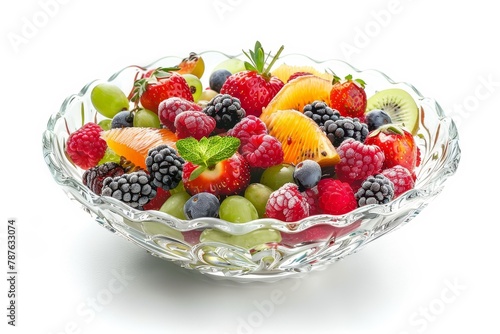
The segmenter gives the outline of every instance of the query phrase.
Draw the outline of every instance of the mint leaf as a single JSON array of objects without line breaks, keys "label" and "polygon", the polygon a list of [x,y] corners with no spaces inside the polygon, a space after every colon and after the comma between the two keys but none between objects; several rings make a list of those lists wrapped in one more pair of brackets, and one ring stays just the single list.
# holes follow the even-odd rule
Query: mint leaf
[{"label": "mint leaf", "polygon": [[[224,160],[230,158],[238,149],[240,145],[240,141],[238,138],[229,136],[225,137],[213,136],[208,138],[204,137],[198,141],[192,137],[178,140],[176,144],[177,150],[183,159],[201,167],[209,168]],[[202,169],[199,174],[204,171]]]},{"label": "mint leaf", "polygon": [[199,148],[199,143],[195,138],[190,137],[190,138],[181,139],[176,142],[176,147],[178,152],[181,157],[187,161],[189,161],[196,165],[201,165],[205,163],[204,155],[202,153]]},{"label": "mint leaf", "polygon": [[210,144],[209,148],[206,152],[207,156],[207,165],[212,166],[216,164],[221,161],[225,160],[231,157],[238,149],[240,145],[240,141],[238,138],[229,136],[226,137],[214,136],[209,138]]}]

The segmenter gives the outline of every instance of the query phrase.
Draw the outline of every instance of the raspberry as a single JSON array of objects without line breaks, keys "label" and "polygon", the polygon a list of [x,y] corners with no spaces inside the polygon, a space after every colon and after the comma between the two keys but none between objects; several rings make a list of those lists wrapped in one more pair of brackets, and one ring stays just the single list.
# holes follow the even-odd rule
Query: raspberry
[{"label": "raspberry", "polygon": [[298,191],[298,186],[292,183],[286,183],[274,192],[272,192],[267,202],[265,215],[269,218],[273,218],[288,222],[292,222],[297,221],[309,216],[309,206],[305,197]]},{"label": "raspberry", "polygon": [[394,197],[394,185],[387,177],[382,174],[379,174],[370,176],[363,181],[362,185],[355,194],[359,207],[372,204],[384,204],[390,202]]},{"label": "raspberry", "polygon": [[85,171],[82,177],[83,184],[96,194],[100,195],[102,190],[103,182],[107,177],[114,177],[122,175],[126,172],[124,168],[117,163],[113,162],[108,162],[101,165],[95,166]]},{"label": "raspberry", "polygon": [[102,130],[100,126],[91,122],[86,124],[71,134],[70,135],[67,141],[66,152],[74,164],[83,169],[88,169],[95,166],[101,160],[105,153],[107,146],[106,141],[99,136]]},{"label": "raspberry", "polygon": [[185,111],[192,110],[197,111],[201,111],[202,107],[195,103],[184,99],[179,97],[170,97],[159,104],[158,110],[158,114],[161,124],[168,128],[174,132],[176,131],[174,122],[177,115]]},{"label": "raspberry", "polygon": [[204,137],[207,137],[214,131],[216,123],[215,119],[207,115],[200,111],[187,111],[181,113],[175,117],[174,125],[176,130],[176,134],[179,139],[187,138],[188,137],[192,137],[198,140]]},{"label": "raspberry", "polygon": [[302,193],[306,200],[309,205],[309,215],[314,215],[319,214],[321,213],[321,209],[320,209],[318,200],[319,196],[319,192],[317,186],[315,186],[315,187],[307,189],[304,191]]},{"label": "raspberry", "polygon": [[167,145],[160,145],[149,150],[148,155],[145,161],[148,170],[151,176],[151,182],[155,187],[162,188],[166,190],[170,190],[176,188],[182,179],[183,167],[185,160],[179,156],[175,150]]},{"label": "raspberry", "polygon": [[231,129],[226,133],[230,136],[239,138],[241,142],[241,146],[245,145],[248,141],[251,136],[256,135],[263,134],[267,134],[267,128],[264,122],[259,118],[253,115],[249,115],[245,117]]},{"label": "raspberry", "polygon": [[284,154],[281,143],[273,136],[265,134],[251,136],[246,144],[240,147],[241,153],[250,166],[251,167],[256,167],[265,168],[282,163],[285,155]]},{"label": "raspberry", "polygon": [[336,170],[337,178],[345,182],[351,183],[354,181],[364,179],[369,176],[380,172],[385,158],[384,154],[378,146],[374,145],[366,145],[349,137],[336,149],[341,159],[339,163],[335,166]]},{"label": "raspberry", "polygon": [[396,198],[408,190],[413,188],[415,183],[411,173],[408,170],[408,169],[399,165],[383,170],[381,174],[387,177],[394,185],[394,198]]},{"label": "raspberry", "polygon": [[319,195],[318,202],[322,213],[336,215],[345,214],[357,208],[357,201],[353,190],[349,184],[335,179],[322,179],[317,186]]}]

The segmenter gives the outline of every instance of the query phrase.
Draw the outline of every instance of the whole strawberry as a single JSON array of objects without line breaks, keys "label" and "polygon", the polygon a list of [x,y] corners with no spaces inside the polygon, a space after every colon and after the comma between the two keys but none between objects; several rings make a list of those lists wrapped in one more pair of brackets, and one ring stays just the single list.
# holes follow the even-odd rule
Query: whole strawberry
[{"label": "whole strawberry", "polygon": [[355,79],[353,80],[351,75],[346,76],[343,82],[339,77],[335,76],[333,81],[333,85],[330,94],[330,107],[339,111],[340,114],[345,117],[360,118],[358,119],[363,120],[367,105],[367,97],[364,89],[365,85],[364,81],[360,79]]},{"label": "whole strawberry", "polygon": [[418,149],[413,136],[410,132],[402,127],[392,124],[387,124],[371,132],[365,140],[365,144],[370,145],[376,145],[383,151],[385,158],[383,165],[383,169],[390,168],[399,165],[406,168],[409,172],[413,174],[417,163],[418,153]]},{"label": "whole strawberry", "polygon": [[278,78],[270,74],[271,68],[278,58],[284,47],[282,46],[266,68],[266,60],[269,56],[264,53],[261,43],[257,41],[254,50],[249,50],[249,54],[243,50],[245,55],[249,58],[251,62],[245,62],[246,70],[233,74],[227,78],[220,91],[221,94],[228,94],[240,100],[241,106],[245,111],[247,115],[254,115],[258,117],[262,113],[262,109],[266,107],[271,100],[285,84]]},{"label": "whole strawberry", "polygon": [[237,151],[240,144],[239,138],[231,137],[212,136],[207,138],[205,137],[198,141],[192,137],[178,140],[176,144],[176,147],[180,155],[187,161],[183,168],[183,174],[182,179],[184,187],[189,194],[193,195],[202,192],[208,192],[217,196],[232,195],[240,193],[247,187],[250,182],[250,167],[248,163]]},{"label": "whole strawberry", "polygon": [[151,73],[148,77],[137,80],[134,84],[134,94],[131,100],[136,103],[140,102],[144,108],[154,112],[158,114],[158,109],[161,102],[171,97],[179,97],[189,101],[193,101],[193,96],[186,80],[183,76],[173,71],[177,68],[158,68]]}]

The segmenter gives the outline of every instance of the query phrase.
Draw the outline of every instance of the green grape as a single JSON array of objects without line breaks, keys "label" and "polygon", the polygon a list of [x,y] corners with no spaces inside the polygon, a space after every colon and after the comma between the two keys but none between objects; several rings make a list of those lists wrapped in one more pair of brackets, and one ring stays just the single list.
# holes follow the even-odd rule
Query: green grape
[{"label": "green grape", "polygon": [[140,110],[136,111],[133,120],[133,126],[136,127],[144,127],[157,128],[161,128],[161,124],[159,118],[157,114],[149,110],[145,109],[138,109]]},{"label": "green grape", "polygon": [[181,192],[186,192],[186,190],[185,190],[183,182],[181,181],[174,189],[170,189],[169,191],[171,195]]},{"label": "green grape", "polygon": [[195,103],[199,101],[202,93],[203,91],[203,87],[201,81],[196,75],[190,74],[183,74],[182,76],[185,78],[190,88],[191,92],[193,96],[193,99]]},{"label": "green grape", "polygon": [[177,240],[184,240],[184,237],[182,233],[172,228],[171,227],[159,222],[150,221],[146,221],[144,222],[143,223],[143,229],[145,233],[152,235],[161,235],[170,237]]},{"label": "green grape", "polygon": [[225,69],[232,73],[232,74],[246,70],[244,61],[240,59],[235,58],[231,58],[223,61],[216,66],[215,67],[212,72],[214,72],[217,70],[221,69]]},{"label": "green grape", "polygon": [[254,206],[249,200],[242,196],[237,195],[233,195],[228,197],[223,200],[220,206],[219,211],[219,217],[224,220],[234,223],[243,223],[254,220],[259,218],[258,212]]},{"label": "green grape", "polygon": [[267,202],[270,195],[274,190],[269,187],[260,183],[251,183],[246,189],[244,193],[244,197],[248,199],[254,206],[258,212],[259,218],[263,218],[265,213],[266,207]]},{"label": "green grape", "polygon": [[129,109],[129,102],[127,97],[123,91],[117,86],[113,84],[109,83],[100,83],[93,88],[91,92],[91,101],[94,106],[99,113],[108,118],[113,118],[118,112]]},{"label": "green grape", "polygon": [[121,160],[121,156],[117,154],[111,149],[108,147],[107,147],[104,155],[98,163],[98,165],[100,165],[109,162],[114,162],[118,164],[119,164]]},{"label": "green grape", "polygon": [[102,129],[104,131],[109,130],[111,129],[111,125],[112,121],[111,119],[102,119],[98,124]]},{"label": "green grape", "polygon": [[191,197],[188,193],[184,192],[177,192],[179,193],[172,194],[165,202],[161,207],[159,211],[167,213],[177,218],[182,219],[186,219],[183,208],[186,201]]},{"label": "green grape", "polygon": [[211,89],[206,89],[204,90],[203,90],[199,99],[199,101],[209,101],[213,99],[214,97],[218,95],[219,94],[215,91]]},{"label": "green grape", "polygon": [[232,235],[228,233],[218,230],[214,229],[206,229],[201,233],[200,238],[200,242],[218,242],[238,246],[247,249],[251,249],[263,244],[270,243],[278,243],[282,240],[281,234],[279,231],[272,229],[263,229],[257,230],[241,235]]},{"label": "green grape", "polygon": [[295,169],[293,165],[287,164],[280,164],[268,168],[264,171],[259,182],[269,187],[274,190],[276,190],[286,183],[294,183],[293,173]]}]

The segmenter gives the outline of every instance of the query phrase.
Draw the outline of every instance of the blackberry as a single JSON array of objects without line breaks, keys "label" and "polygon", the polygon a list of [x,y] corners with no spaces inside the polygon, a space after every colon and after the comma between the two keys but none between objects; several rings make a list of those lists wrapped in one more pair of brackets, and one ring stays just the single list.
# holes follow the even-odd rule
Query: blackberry
[{"label": "blackberry", "polygon": [[339,111],[335,110],[328,106],[325,102],[321,101],[314,101],[313,103],[305,105],[303,109],[303,114],[315,121],[319,126],[323,126],[327,120],[331,120],[336,121],[341,117]]},{"label": "blackberry", "polygon": [[204,113],[212,117],[216,120],[216,128],[222,130],[229,130],[246,116],[245,110],[241,107],[241,103],[239,99],[228,94],[218,94],[207,104],[203,110]]},{"label": "blackberry", "polygon": [[104,196],[110,196],[127,204],[134,208],[140,209],[152,199],[156,196],[156,188],[150,184],[150,177],[144,170],[141,170],[115,177],[108,177],[104,180],[101,195]]},{"label": "blackberry", "polygon": [[93,167],[85,171],[82,177],[83,184],[96,194],[100,196],[103,185],[103,181],[108,177],[115,177],[120,176],[126,173],[125,169],[117,163],[113,162],[106,162],[106,163]]},{"label": "blackberry", "polygon": [[348,138],[352,138],[360,142],[364,142],[369,132],[368,127],[365,123],[360,122],[358,118],[355,118],[340,116],[338,120],[327,120],[324,125],[320,127],[326,134],[332,143],[334,147],[338,147],[344,140]]},{"label": "blackberry", "polygon": [[167,145],[160,145],[149,150],[148,155],[145,161],[147,169],[150,175],[152,184],[156,187],[166,190],[174,189],[182,179],[183,167],[185,160],[179,156],[175,150]]},{"label": "blackberry", "polygon": [[355,195],[359,207],[366,205],[375,204],[384,204],[390,201],[394,198],[394,185],[385,175],[381,174],[377,174],[368,177],[363,181],[361,186],[358,190]]}]

